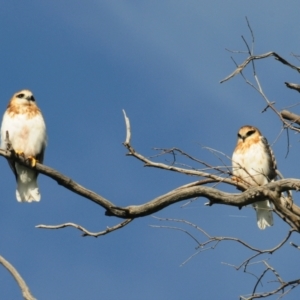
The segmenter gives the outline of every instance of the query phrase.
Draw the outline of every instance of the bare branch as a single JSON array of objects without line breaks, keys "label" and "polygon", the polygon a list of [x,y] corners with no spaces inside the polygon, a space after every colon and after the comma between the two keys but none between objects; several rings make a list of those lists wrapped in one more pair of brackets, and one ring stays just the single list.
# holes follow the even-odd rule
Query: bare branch
[{"label": "bare branch", "polygon": [[[300,284],[300,279],[296,279],[291,281],[282,283],[279,287],[269,292],[256,293],[249,297],[241,296],[241,299],[247,300],[251,300],[261,298],[266,298],[273,295],[277,295],[280,291],[281,292],[283,293],[285,289],[289,287],[290,288],[289,291],[285,292],[285,294],[296,287]],[[264,276],[265,274],[268,269],[264,271]]]},{"label": "bare branch", "polygon": [[84,232],[82,235],[83,236],[91,236],[96,237],[100,236],[105,235],[111,232],[124,227],[132,221],[134,219],[128,219],[112,227],[107,227],[107,229],[103,231],[99,232],[91,232],[86,229],[83,227],[77,224],[71,223],[66,223],[58,225],[42,225],[42,224],[35,226],[36,228],[51,229],[59,229],[67,227],[73,227],[80,230]]},{"label": "bare branch", "polygon": [[[292,229],[288,232],[287,236],[277,245],[272,248],[263,250],[252,246],[240,239],[234,237],[214,236],[209,235],[205,230],[201,228],[197,225],[192,223],[185,220],[177,219],[165,218],[153,217],[160,221],[164,221],[175,222],[185,224],[195,229],[203,234],[207,239],[207,240],[203,242],[199,242],[197,238],[188,231],[178,227],[167,226],[163,226],[151,225],[151,227],[160,228],[164,228],[173,229],[181,231],[185,233],[193,239],[197,244],[197,249],[200,248],[202,249],[208,245],[212,243],[216,244],[223,241],[231,241],[236,242],[242,245],[252,251],[257,253],[248,258],[238,266],[232,266],[237,270],[244,266],[248,265],[250,261],[260,255],[265,254],[272,254],[283,246],[289,239],[293,232],[296,232],[296,230]],[[208,249],[213,249],[216,247],[214,246]],[[209,248],[204,248],[207,249]]]},{"label": "bare branch", "polygon": [[31,293],[28,287],[23,279],[16,269],[6,260],[1,256],[0,257],[0,262],[11,274],[14,278],[18,284],[20,288],[24,299],[27,300],[36,300]]},{"label": "bare branch", "polygon": [[291,89],[293,89],[299,92],[300,92],[300,85],[298,84],[285,82],[286,86]]},{"label": "bare branch", "polygon": [[274,55],[275,59],[284,64],[299,72],[300,72],[300,67],[297,67],[291,64],[275,52],[269,52],[264,54],[258,55],[254,55],[247,58],[243,63],[239,65],[235,71],[219,82],[222,83],[230,79],[240,73],[250,62],[254,60],[263,59]]},{"label": "bare branch", "polygon": [[128,118],[124,109],[123,108],[124,120],[125,118],[126,132],[126,139],[124,143],[124,145],[130,144],[131,135],[130,122],[129,118]]},{"label": "bare branch", "polygon": [[300,116],[294,113],[290,112],[286,110],[282,110],[280,113],[282,117],[283,118],[299,125],[300,125]]},{"label": "bare branch", "polygon": [[[128,155],[132,156],[143,162],[145,167],[153,167],[170,171],[172,171],[188,175],[196,176],[201,177],[205,177],[209,178],[214,179],[217,181],[223,181],[227,183],[233,185],[237,185],[230,179],[225,180],[225,178],[206,172],[205,172],[198,170],[188,169],[176,167],[172,165],[166,165],[168,164],[154,162],[135,151],[135,149],[129,144],[124,145],[129,151]],[[188,156],[188,155],[183,153],[183,151],[176,148],[172,148],[174,149],[167,150],[170,152],[175,151],[181,151],[183,155]],[[210,165],[206,165],[208,166],[212,168]],[[202,162],[200,162],[204,164],[206,163]]]},{"label": "bare branch", "polygon": [[290,242],[290,246],[291,245],[299,250],[300,250],[300,246],[299,246],[292,242]]},{"label": "bare branch", "polygon": [[[300,128],[293,126],[292,123],[287,122],[285,117],[274,107],[274,102],[269,101],[267,97],[264,93],[255,71],[254,60],[258,59],[262,59],[266,58],[270,56],[274,56],[276,60],[277,60],[286,65],[300,72],[300,68],[293,65],[288,62],[276,53],[274,52],[270,52],[260,55],[254,55],[250,52],[250,48],[244,38],[243,38],[248,50],[250,56],[240,65],[238,65],[235,71],[224,79],[219,82],[222,83],[234,77],[235,75],[240,74],[242,75],[246,82],[248,84],[258,92],[259,92],[264,99],[267,103],[267,107],[263,111],[263,112],[270,108],[274,111],[283,123],[286,128],[290,128],[295,131],[300,132]],[[242,73],[243,69],[252,61],[254,75],[253,75],[256,81],[257,87],[244,77]],[[289,84],[295,89],[297,89],[295,84]]]},{"label": "bare branch", "polygon": [[252,39],[252,45],[251,52],[249,53],[253,54],[254,53],[254,49],[255,39],[253,31],[250,25],[250,23],[247,17],[245,17],[246,19],[247,25],[250,31]]},{"label": "bare branch", "polygon": [[[286,244],[292,234],[295,230],[291,229],[288,233],[286,237],[277,245],[272,248],[264,250],[256,248],[237,238],[231,237],[225,237],[211,236],[204,230],[198,226],[192,223],[185,220],[153,217],[160,221],[165,221],[181,223],[189,226],[195,229],[203,234],[206,238],[208,239],[202,242],[193,234],[187,230],[179,227],[169,226],[165,226],[151,225],[151,227],[158,228],[163,228],[181,231],[186,234],[196,242],[197,246],[197,251],[185,260],[181,265],[182,266],[192,259],[194,257],[204,251],[211,250],[215,249],[218,244],[223,241],[233,241],[239,243],[245,247],[257,253],[248,258],[244,261],[238,266],[233,265],[226,263],[222,263],[230,266],[235,268],[237,271],[243,267],[244,271],[245,272],[254,276],[257,278],[256,284],[254,286],[253,291],[250,297],[242,296],[241,295],[241,299],[249,299],[262,298],[270,296],[276,294],[281,291],[285,294],[295,287],[300,283],[300,279],[292,281],[285,283],[281,278],[278,272],[265,261],[256,262],[255,264],[263,262],[266,267],[259,276],[254,275],[247,270],[246,268],[255,263],[250,263],[253,259],[261,255],[266,254],[272,254]],[[276,280],[279,284],[279,287],[269,292],[259,293],[256,292],[257,287],[268,272],[272,272],[276,278]],[[290,289],[287,291],[283,291],[287,288]]]},{"label": "bare branch", "polygon": [[[262,263],[265,265],[265,269],[264,269],[259,277],[254,276],[258,279],[255,285],[252,293],[250,297],[242,296],[239,298],[245,300],[261,298],[266,298],[272,295],[276,295],[280,292],[281,292],[281,296],[277,299],[281,299],[283,297],[293,289],[300,284],[300,280],[299,279],[288,282],[284,282],[277,271],[264,260],[264,261],[259,262],[257,263]],[[257,293],[256,290],[258,285],[262,280],[268,272],[270,272],[275,276],[276,280],[272,282],[277,282],[279,283],[279,287],[269,292]],[[247,273],[252,275],[254,274],[247,272],[249,271],[244,271]]]}]

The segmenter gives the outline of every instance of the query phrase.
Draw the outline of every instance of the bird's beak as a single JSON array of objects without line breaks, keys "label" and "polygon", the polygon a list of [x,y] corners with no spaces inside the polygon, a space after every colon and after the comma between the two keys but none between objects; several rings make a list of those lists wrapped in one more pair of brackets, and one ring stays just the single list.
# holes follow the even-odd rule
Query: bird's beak
[{"label": "bird's beak", "polygon": [[31,96],[26,98],[28,101],[33,101],[34,103],[35,99],[33,96]]}]

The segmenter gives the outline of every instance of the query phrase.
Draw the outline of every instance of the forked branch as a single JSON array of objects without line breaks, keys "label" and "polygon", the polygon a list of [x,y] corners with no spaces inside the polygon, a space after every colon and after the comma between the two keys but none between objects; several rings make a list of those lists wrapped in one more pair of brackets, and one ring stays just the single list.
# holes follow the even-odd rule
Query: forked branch
[{"label": "forked branch", "polygon": [[237,68],[229,75],[220,81],[220,83],[222,83],[229,80],[235,76],[241,73],[246,66],[251,62],[255,60],[264,59],[271,56],[275,57],[275,59],[300,73],[300,67],[298,67],[290,63],[275,52],[272,51],[270,52],[259,55],[252,55],[247,58],[244,62],[237,66]]},{"label": "forked branch", "polygon": [[[192,240],[196,242],[196,252],[193,254],[182,263],[181,266],[185,264],[196,255],[202,253],[203,251],[215,249],[221,242],[228,241],[238,243],[250,250],[255,253],[249,257],[237,266],[227,263],[222,264],[235,268],[237,270],[243,268],[244,272],[250,274],[254,275],[247,270],[254,264],[258,263],[252,261],[265,254],[272,254],[284,246],[287,242],[295,230],[291,229],[283,239],[283,240],[273,247],[269,249],[260,249],[250,245],[244,241],[235,237],[213,236],[209,234],[202,228],[197,225],[185,220],[155,217],[155,219],[165,222],[174,222],[186,225],[190,228],[195,229],[196,233],[200,233],[205,238],[200,238],[189,230],[181,227],[164,225],[150,225],[151,227],[158,228],[162,228],[180,231],[188,235]],[[277,294],[281,292],[281,297],[300,284],[300,279],[287,282],[282,280],[278,272],[269,264],[263,259],[260,263],[264,264],[265,268],[260,275],[256,276],[257,281],[250,296],[240,296],[240,299],[246,300],[269,297],[269,296]],[[257,292],[257,288],[269,271],[275,276],[275,282],[279,285],[275,288],[268,292]]]}]

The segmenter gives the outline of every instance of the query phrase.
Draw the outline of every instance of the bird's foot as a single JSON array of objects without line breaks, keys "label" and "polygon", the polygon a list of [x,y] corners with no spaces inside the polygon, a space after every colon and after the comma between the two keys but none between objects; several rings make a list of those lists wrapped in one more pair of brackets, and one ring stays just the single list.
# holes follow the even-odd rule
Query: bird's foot
[{"label": "bird's foot", "polygon": [[231,180],[238,183],[238,182],[242,182],[241,181],[238,177],[234,176],[233,177],[232,175]]},{"label": "bird's foot", "polygon": [[30,156],[25,160],[29,161],[29,162],[31,166],[31,167],[35,167],[37,162],[38,162],[38,160],[32,156]]},{"label": "bird's foot", "polygon": [[25,156],[23,151],[17,150],[13,150],[15,156],[19,157],[23,157],[24,159]]}]

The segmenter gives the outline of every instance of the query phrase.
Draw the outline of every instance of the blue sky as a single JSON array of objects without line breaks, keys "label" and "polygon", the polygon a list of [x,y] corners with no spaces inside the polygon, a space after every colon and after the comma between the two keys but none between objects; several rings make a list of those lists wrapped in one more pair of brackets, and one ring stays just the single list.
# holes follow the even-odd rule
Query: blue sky
[{"label": "blue sky", "polygon": [[[281,130],[281,123],[271,111],[261,114],[265,104],[260,96],[239,77],[222,84],[218,82],[234,70],[232,54],[239,64],[246,56],[229,53],[224,49],[245,50],[241,35],[251,40],[244,16],[248,17],[255,35],[255,54],[261,54],[270,51],[275,51],[295,64],[299,63],[289,53],[299,53],[299,43],[295,34],[300,25],[297,1],[289,1],[288,5],[281,1],[141,1],[10,1],[0,3],[0,85],[1,97],[0,108],[4,112],[11,95],[24,87],[32,90],[45,118],[49,139],[44,162],[120,206],[141,204],[195,179],[181,175],[143,167],[142,163],[127,155],[122,143],[126,137],[122,109],[126,110],[132,124],[132,143],[136,150],[147,156],[155,154],[153,147],[177,147],[216,166],[220,162],[202,146],[215,148],[231,156],[239,127],[249,124],[259,127],[271,144]],[[72,228],[53,231],[34,228],[39,224],[77,223],[92,231],[100,231],[121,221],[115,218],[105,217],[103,208],[66,190],[45,176],[38,177],[42,199],[38,204],[21,204],[16,202],[14,177],[5,160],[1,158],[0,253],[18,269],[37,299],[237,299],[238,295],[250,293],[256,279],[221,263],[238,264],[249,256],[249,251],[234,243],[224,242],[214,250],[201,253],[184,266],[179,265],[195,252],[195,243],[183,233],[165,229],[155,229],[148,226],[162,224],[150,217],[138,219],[123,229],[99,238],[81,237],[80,232]],[[239,237],[257,247],[273,247],[285,237],[288,227],[276,217],[274,226],[262,232],[256,227],[255,214],[251,207],[240,210],[222,206],[204,207],[205,199],[199,199],[182,209],[182,202],[159,212],[155,216],[185,219],[198,225],[213,235],[222,235]],[[257,71],[263,88],[270,100],[275,101],[279,109],[299,102],[298,94],[285,88],[284,81],[299,82],[299,75],[270,58],[256,63]],[[282,136],[273,147],[281,172],[287,177],[298,177],[299,170],[294,162],[298,159],[299,137],[292,133],[290,155],[285,159],[287,145],[286,136]],[[287,245],[275,255],[269,257],[269,262],[282,274],[284,281],[299,278],[295,263],[300,257],[296,249]],[[20,292],[14,281],[4,268],[0,268],[0,299],[21,299]],[[299,236],[293,235],[291,241],[300,244]],[[296,290],[285,299],[296,299]],[[273,287],[265,282],[263,289]],[[253,266],[252,272],[259,270],[259,266]],[[250,68],[245,73],[251,78]]]}]

